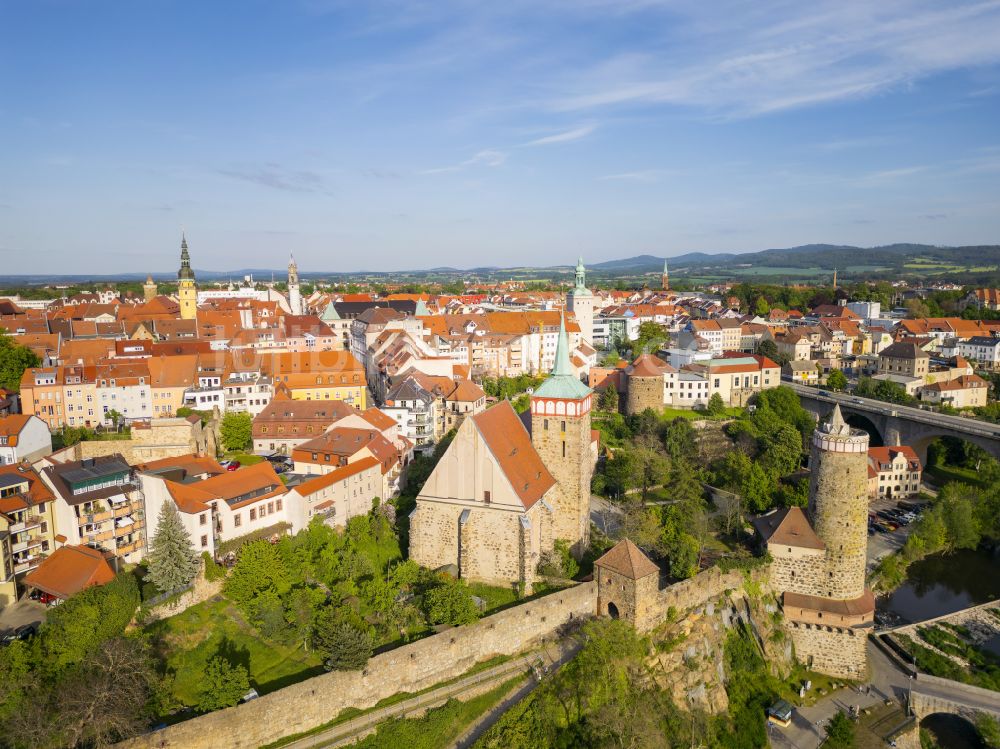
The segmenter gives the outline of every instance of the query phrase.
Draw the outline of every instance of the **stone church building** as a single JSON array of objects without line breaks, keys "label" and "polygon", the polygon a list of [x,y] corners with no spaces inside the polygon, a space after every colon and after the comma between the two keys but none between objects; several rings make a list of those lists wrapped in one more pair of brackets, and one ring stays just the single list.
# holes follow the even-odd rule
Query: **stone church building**
[{"label": "stone church building", "polygon": [[591,421],[592,391],[573,374],[565,323],[561,321],[553,372],[532,395],[530,412],[519,417],[507,400],[465,420],[419,494],[410,521],[410,558],[419,564],[434,569],[453,565],[461,578],[503,585],[522,583],[530,591],[541,555],[553,550],[556,539],[565,539],[576,554],[582,553],[589,541],[590,484],[596,456]]}]

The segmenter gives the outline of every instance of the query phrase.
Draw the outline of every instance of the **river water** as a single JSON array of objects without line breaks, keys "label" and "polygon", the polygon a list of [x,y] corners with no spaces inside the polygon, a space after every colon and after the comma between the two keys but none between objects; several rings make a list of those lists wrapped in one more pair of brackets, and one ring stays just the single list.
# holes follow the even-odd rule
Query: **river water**
[{"label": "river water", "polygon": [[1000,598],[1000,557],[991,550],[979,549],[958,551],[947,555],[932,555],[910,566],[907,581],[890,595],[878,601],[877,608],[907,623],[925,620]]}]

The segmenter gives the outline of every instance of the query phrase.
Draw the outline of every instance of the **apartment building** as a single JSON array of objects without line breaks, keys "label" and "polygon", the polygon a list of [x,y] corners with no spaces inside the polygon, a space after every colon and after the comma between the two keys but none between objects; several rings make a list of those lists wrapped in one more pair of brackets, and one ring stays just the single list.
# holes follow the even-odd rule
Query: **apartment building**
[{"label": "apartment building", "polygon": [[21,584],[25,575],[34,570],[57,547],[56,523],[54,513],[54,495],[35,470],[23,464],[9,465],[0,466],[0,609],[16,601],[21,591]]},{"label": "apartment building", "polygon": [[55,518],[59,533],[67,544],[98,547],[127,562],[139,562],[145,552],[146,520],[141,491],[132,468],[120,453],[108,456],[61,463],[55,463],[47,459],[42,461],[41,477],[55,496]]},{"label": "apartment building", "polygon": [[46,423],[36,416],[29,414],[14,414],[0,417],[0,465],[34,461],[52,452],[51,434]]},{"label": "apartment building", "polygon": [[920,491],[922,463],[911,446],[897,446],[895,447],[870,447],[868,452],[869,472],[869,495],[871,499],[882,498],[901,498],[916,495]]}]

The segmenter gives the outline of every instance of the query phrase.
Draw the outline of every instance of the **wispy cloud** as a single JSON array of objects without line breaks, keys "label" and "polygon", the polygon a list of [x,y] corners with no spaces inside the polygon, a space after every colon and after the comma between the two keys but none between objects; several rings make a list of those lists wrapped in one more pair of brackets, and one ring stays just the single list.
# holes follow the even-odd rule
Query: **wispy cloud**
[{"label": "wispy cloud", "polygon": [[894,181],[920,173],[927,170],[927,166],[913,166],[902,168],[883,170],[872,172],[861,176],[857,181],[858,184],[873,185],[882,184]]},{"label": "wispy cloud", "polygon": [[219,174],[234,179],[274,189],[285,191],[307,193],[327,192],[327,186],[323,177],[314,171],[289,169],[277,163],[270,162],[260,165],[236,166],[217,170]]},{"label": "wispy cloud", "polygon": [[594,132],[598,127],[593,124],[588,124],[565,131],[526,142],[522,145],[530,147],[571,142],[585,138]]},{"label": "wispy cloud", "polygon": [[557,111],[583,111],[622,105],[674,104],[700,108],[724,117],[745,117],[841,100],[862,98],[909,85],[934,74],[1000,62],[1000,1],[968,0],[939,5],[913,0],[876,4],[863,0],[826,0],[800,5],[778,1],[750,4],[732,1],[717,3],[675,3],[649,24],[670,22],[680,42],[616,52],[598,63],[584,67],[552,88],[550,106]]},{"label": "wispy cloud", "polygon": [[497,167],[503,164],[507,158],[507,154],[503,152],[493,149],[485,149],[476,153],[469,158],[457,164],[429,169],[423,170],[421,174],[437,174],[461,171],[470,167]]},{"label": "wispy cloud", "polygon": [[634,171],[605,175],[598,177],[599,180],[606,181],[617,181],[632,182],[651,183],[659,181],[664,173],[660,170],[651,169],[647,170]]}]

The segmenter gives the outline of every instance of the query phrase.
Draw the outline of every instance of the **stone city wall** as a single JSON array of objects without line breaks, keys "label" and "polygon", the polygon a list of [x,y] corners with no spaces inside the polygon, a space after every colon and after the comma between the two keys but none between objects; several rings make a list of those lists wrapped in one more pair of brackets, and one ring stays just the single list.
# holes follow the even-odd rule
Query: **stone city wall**
[{"label": "stone city wall", "polygon": [[790,635],[795,648],[797,658],[812,670],[836,677],[860,681],[867,678],[868,673],[866,643],[868,629],[844,629],[819,625],[794,622],[786,622],[786,630]]},{"label": "stone city wall", "polygon": [[736,570],[724,573],[715,566],[687,580],[679,582],[659,590],[655,598],[646,607],[639,601],[638,606],[643,609],[639,620],[645,622],[645,629],[652,629],[667,621],[671,609],[680,612],[701,606],[727,590],[740,590],[745,588],[748,579],[755,585],[766,587],[768,576],[767,568],[755,570],[747,575],[743,572]]},{"label": "stone city wall", "polygon": [[308,730],[332,720],[346,707],[367,708],[401,691],[416,692],[461,675],[477,663],[499,655],[514,655],[554,632],[565,621],[593,616],[596,602],[595,583],[584,583],[487,617],[474,624],[451,629],[373,657],[364,671],[332,672],[297,683],[244,704],[207,714],[121,743],[118,749],[215,749],[223,747],[255,749],[287,736]]}]

